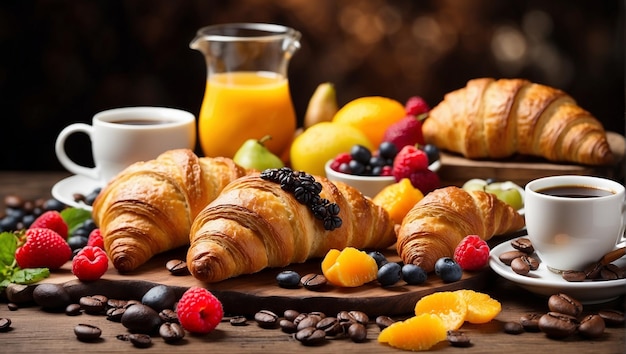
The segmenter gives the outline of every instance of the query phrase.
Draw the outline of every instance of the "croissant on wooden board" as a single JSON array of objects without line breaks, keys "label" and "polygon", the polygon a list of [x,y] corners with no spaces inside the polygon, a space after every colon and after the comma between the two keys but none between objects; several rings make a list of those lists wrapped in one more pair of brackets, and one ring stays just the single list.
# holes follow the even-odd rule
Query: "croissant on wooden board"
[{"label": "croissant on wooden board", "polygon": [[189,231],[194,217],[221,192],[228,183],[246,174],[246,170],[227,158],[199,158],[190,150],[184,149],[168,150],[153,160],[133,164],[119,174],[103,188],[93,205],[93,219],[100,228],[103,236],[105,248],[115,268],[121,272],[130,272],[143,264],[156,254],[189,244]]},{"label": "croissant on wooden board", "polygon": [[397,236],[397,252],[405,263],[412,263],[418,265],[428,272],[433,271],[436,261],[442,257],[452,257],[456,247],[466,235],[477,235],[486,241],[494,236],[503,234],[521,229],[525,223],[524,217],[506,203],[500,200],[493,194],[478,190],[472,191],[466,191],[459,187],[451,186],[438,189],[429,193],[408,212],[398,229]]},{"label": "croissant on wooden board", "polygon": [[321,220],[316,218],[307,206],[299,203],[293,194],[282,189],[280,184],[264,179],[257,173],[240,178],[227,186],[218,197],[205,208],[194,220],[190,234],[190,245],[187,255],[187,264],[192,275],[199,280],[210,283],[245,274],[251,274],[269,267],[280,267],[295,263],[300,263],[312,258],[322,257],[331,249],[342,249],[347,246],[361,248],[382,249],[390,246],[396,241],[393,223],[387,212],[352,187],[340,182],[332,182],[322,177],[314,177],[323,186],[319,196],[340,207],[338,216],[342,219],[341,226],[328,231]]},{"label": "croissant on wooden board", "polygon": [[504,79],[480,78],[468,81],[466,86],[445,95],[444,100],[431,110],[423,125],[423,134],[426,142],[436,145],[440,148],[461,154],[469,159],[492,158],[504,158],[516,154],[538,156],[554,162],[567,162],[590,165],[610,165],[614,158],[602,124],[588,112],[580,107],[571,96],[560,90],[521,79]]}]

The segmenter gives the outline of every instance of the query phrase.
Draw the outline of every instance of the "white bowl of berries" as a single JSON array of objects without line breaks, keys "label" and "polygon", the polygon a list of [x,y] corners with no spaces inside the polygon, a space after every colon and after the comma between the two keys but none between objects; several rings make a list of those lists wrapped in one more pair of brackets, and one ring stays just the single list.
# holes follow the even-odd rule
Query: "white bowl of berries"
[{"label": "white bowl of berries", "polygon": [[439,187],[439,180],[436,172],[440,168],[439,151],[434,145],[428,145],[418,148],[414,146],[405,146],[399,152],[393,144],[383,142],[376,151],[372,152],[360,145],[353,146],[350,152],[342,153],[326,163],[325,168],[326,177],[332,181],[339,181],[355,187],[366,196],[373,198],[384,188],[404,178],[410,178],[413,185],[425,194],[431,190]]}]

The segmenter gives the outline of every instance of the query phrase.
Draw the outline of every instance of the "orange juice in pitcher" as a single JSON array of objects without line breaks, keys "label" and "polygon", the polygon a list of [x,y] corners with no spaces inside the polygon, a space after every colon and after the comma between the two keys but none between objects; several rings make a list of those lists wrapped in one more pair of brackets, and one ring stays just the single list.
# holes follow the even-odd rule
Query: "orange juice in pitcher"
[{"label": "orange juice in pitcher", "polygon": [[279,156],[285,156],[288,150],[296,128],[296,117],[291,98],[287,76],[287,69],[290,58],[299,47],[300,33],[290,28],[278,25],[245,23],[208,26],[199,30],[190,47],[203,53],[207,64],[207,83],[198,123],[199,140],[204,155],[213,157],[220,156],[232,158],[241,145],[248,139],[260,139],[268,134],[272,138],[264,143],[272,152]]}]

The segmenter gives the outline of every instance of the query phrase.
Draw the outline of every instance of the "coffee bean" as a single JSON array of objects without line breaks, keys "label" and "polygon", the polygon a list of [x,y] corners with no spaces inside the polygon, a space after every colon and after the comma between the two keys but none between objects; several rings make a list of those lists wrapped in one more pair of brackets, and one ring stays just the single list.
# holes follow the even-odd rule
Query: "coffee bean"
[{"label": "coffee bean", "polygon": [[283,332],[288,333],[290,334],[295,333],[298,331],[297,325],[293,323],[294,322],[286,319],[281,319],[279,322],[279,326]]},{"label": "coffee bean", "polygon": [[585,268],[584,271],[588,279],[595,279],[599,277],[600,277],[600,273],[603,267],[603,265],[600,261],[590,265]]},{"label": "coffee bean", "polygon": [[624,277],[624,271],[614,264],[611,263],[601,268],[600,275],[601,279],[606,280],[610,280],[623,279]]},{"label": "coffee bean", "polygon": [[74,327],[74,332],[76,336],[79,341],[86,341],[84,342],[94,341],[100,338],[102,332],[100,328],[89,324],[79,324]]},{"label": "coffee bean", "polygon": [[534,253],[534,248],[530,240],[530,239],[522,237],[522,238],[515,239],[511,241],[511,246],[517,250],[518,250],[528,255]]},{"label": "coffee bean", "polygon": [[326,335],[325,331],[318,329],[314,327],[308,327],[298,331],[294,334],[294,338],[300,342],[305,345],[317,345],[324,342]]},{"label": "coffee bean", "polygon": [[300,330],[307,327],[316,327],[317,323],[321,320],[318,316],[306,316],[306,318],[303,318],[297,325],[297,330]]},{"label": "coffee bean", "polygon": [[108,299],[106,297],[98,296],[84,296],[79,299],[79,303],[81,307],[86,313],[95,314],[104,313]]},{"label": "coffee bean", "polygon": [[140,301],[136,300],[128,300],[124,306],[125,309],[127,309],[132,306],[138,304],[143,304]]},{"label": "coffee bean", "polygon": [[622,326],[626,323],[626,317],[624,313],[620,311],[609,309],[599,310],[598,315],[603,318],[607,326],[615,327]]},{"label": "coffee bean", "polygon": [[147,348],[151,346],[152,345],[152,341],[150,336],[146,334],[137,333],[133,333],[128,336],[128,338],[133,345],[138,348]]},{"label": "coffee bean", "polygon": [[126,310],[126,308],[122,307],[120,308],[109,308],[106,313],[107,319],[108,320],[114,322],[121,322],[121,319]]},{"label": "coffee bean", "polygon": [[63,286],[59,284],[43,283],[38,285],[37,285],[33,291],[33,298],[35,302],[43,308],[52,310],[63,309],[71,303],[71,299],[69,294]]},{"label": "coffee bean", "polygon": [[349,326],[348,331],[347,330],[348,335],[353,342],[358,343],[364,342],[367,338],[367,330],[365,326],[361,323],[356,322]]},{"label": "coffee bean", "polygon": [[510,334],[520,334],[524,332],[524,328],[520,322],[509,321],[504,324],[504,332]]},{"label": "coffee bean", "polygon": [[309,290],[319,290],[323,288],[323,287],[327,285],[327,279],[321,274],[310,273],[305,275],[300,279],[300,283],[301,283],[303,287]]},{"label": "coffee bean", "polygon": [[19,304],[28,303],[34,301],[33,296],[34,289],[35,287],[22,284],[9,283],[5,289],[5,293],[8,300],[13,303]]},{"label": "coffee bean", "polygon": [[121,318],[121,324],[132,332],[147,334],[151,333],[157,330],[162,323],[161,319],[156,311],[150,307],[142,304],[136,304],[126,308]]},{"label": "coffee bean", "polygon": [[395,322],[394,320],[387,316],[381,315],[382,316],[378,316],[375,320],[375,322],[381,330],[389,326]]},{"label": "coffee bean", "polygon": [[581,302],[568,295],[563,293],[559,293],[551,296],[548,301],[548,307],[550,311],[577,317],[582,313],[583,307]]},{"label": "coffee bean", "polygon": [[326,314],[322,312],[318,311],[313,311],[308,313],[310,317],[311,316],[316,316],[320,318],[318,319],[322,319],[326,317]]},{"label": "coffee bean", "polygon": [[350,325],[357,322],[356,320],[350,312],[346,311],[340,311],[336,316],[339,323],[344,329],[347,333],[347,331]]},{"label": "coffee bean", "polygon": [[173,275],[177,276],[181,276],[190,275],[190,273],[186,262],[182,260],[175,259],[168,261],[166,264],[166,269]]},{"label": "coffee bean", "polygon": [[295,310],[285,310],[283,316],[284,318],[290,321],[294,321],[294,319],[300,315],[300,312],[299,312]]},{"label": "coffee bean", "polygon": [[600,337],[604,333],[605,327],[605,323],[602,317],[596,314],[592,314],[583,318],[580,322],[578,329],[579,333],[583,336],[587,338],[596,338]]},{"label": "coffee bean", "polygon": [[266,310],[262,310],[256,313],[255,312],[254,318],[258,325],[263,328],[271,328],[275,327],[278,323],[278,316],[274,313],[272,311]]},{"label": "coffee bean", "polygon": [[0,318],[0,332],[6,332],[10,330],[11,328],[11,320],[8,318]]},{"label": "coffee bean", "polygon": [[159,312],[159,316],[163,322],[175,323],[179,323],[178,319],[177,314],[174,310],[170,309],[165,309]]},{"label": "coffee bean", "polygon": [[567,270],[569,271],[565,271],[561,274],[564,280],[571,282],[579,282],[584,281],[587,277],[584,271],[575,271]]},{"label": "coffee bean", "polygon": [[69,316],[76,316],[81,314],[82,312],[81,305],[79,304],[74,303],[69,305],[68,305],[65,310],[65,314]]},{"label": "coffee bean", "polygon": [[162,324],[159,328],[159,335],[163,338],[165,342],[170,343],[178,342],[183,339],[185,335],[185,331],[181,325],[177,323],[166,322]]},{"label": "coffee bean", "polygon": [[520,321],[520,323],[526,332],[536,332],[540,331],[538,322],[542,315],[540,314],[535,313],[532,313],[521,316]]},{"label": "coffee bean", "polygon": [[513,260],[522,256],[526,255],[526,254],[520,251],[506,251],[508,252],[504,252],[499,256],[499,260],[505,264],[510,266]]},{"label": "coffee bean", "polygon": [[300,313],[292,320],[293,322],[296,326],[304,319],[308,317],[308,313]]},{"label": "coffee bean", "polygon": [[565,338],[575,333],[578,325],[575,317],[560,313],[554,312],[549,312],[540,318],[538,323],[539,329],[549,337],[554,338]]},{"label": "coffee bean", "polygon": [[343,333],[344,332],[343,328],[335,317],[325,317],[319,321],[316,325],[316,329],[321,329],[325,331],[327,336],[335,336]]},{"label": "coffee bean", "polygon": [[230,317],[229,323],[233,326],[243,326],[247,325],[247,318],[244,316],[239,315],[231,318]]},{"label": "coffee bean", "polygon": [[156,311],[159,312],[165,309],[169,309],[173,308],[175,301],[176,303],[177,298],[176,294],[172,288],[168,286],[164,285],[156,285],[148,290],[141,299],[141,303],[145,305],[150,307]]},{"label": "coffee bean", "polygon": [[7,305],[7,307],[9,310],[10,311],[15,311],[19,309],[19,308],[18,304],[11,302],[10,301]]},{"label": "coffee bean", "polygon": [[456,330],[451,330],[447,331],[447,339],[450,344],[455,347],[467,347],[471,346],[471,341],[469,337],[467,336],[465,332]]},{"label": "coffee bean", "polygon": [[530,265],[526,262],[525,262],[523,258],[524,256],[513,259],[510,266],[512,270],[516,273],[520,275],[527,275],[530,271]]},{"label": "coffee bean", "polygon": [[122,308],[126,306],[127,302],[126,300],[112,299],[108,299],[107,302],[107,308]]},{"label": "coffee bean", "polygon": [[367,325],[369,321],[369,317],[364,312],[360,311],[350,311],[349,314],[359,323],[364,324],[362,325]]}]

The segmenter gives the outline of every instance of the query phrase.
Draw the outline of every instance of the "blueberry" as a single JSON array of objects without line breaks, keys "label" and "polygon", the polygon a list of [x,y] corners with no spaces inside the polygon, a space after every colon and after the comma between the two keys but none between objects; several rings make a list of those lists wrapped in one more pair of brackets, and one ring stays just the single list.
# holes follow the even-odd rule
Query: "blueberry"
[{"label": "blueberry", "polygon": [[386,159],[380,156],[372,156],[369,160],[369,165],[373,167],[380,167],[385,165],[387,161],[386,160]]},{"label": "blueberry", "polygon": [[463,274],[462,269],[458,263],[449,257],[442,257],[436,261],[435,266],[435,273],[446,283],[454,282],[460,280]]},{"label": "blueberry", "polygon": [[279,286],[283,288],[296,288],[299,286],[301,277],[297,272],[289,270],[285,271],[281,271],[276,277]]},{"label": "blueberry", "polygon": [[439,160],[440,158],[440,154],[439,150],[435,145],[431,144],[426,144],[423,148],[423,150],[426,154],[428,158],[429,164],[431,164]]},{"label": "blueberry", "polygon": [[368,164],[370,159],[372,155],[370,150],[367,148],[361,145],[357,145],[352,146],[350,153],[352,160],[356,160],[364,165]]},{"label": "blueberry", "polygon": [[0,220],[0,231],[11,231],[16,230],[18,222],[19,222],[20,218],[10,215],[8,215],[1,219]]},{"label": "blueberry", "polygon": [[36,218],[37,217],[33,214],[27,214],[22,217],[21,221],[25,228],[28,228],[33,223]]},{"label": "blueberry", "polygon": [[380,284],[384,287],[393,285],[399,281],[402,277],[402,268],[399,263],[393,262],[389,262],[380,267],[377,274],[377,279]]},{"label": "blueberry", "polygon": [[60,212],[61,211],[66,207],[65,204],[53,198],[49,199],[44,202],[44,209],[47,210],[55,210]]},{"label": "blueberry", "polygon": [[356,160],[352,160],[348,163],[351,173],[355,175],[360,175],[364,173],[365,169],[365,165],[362,163]]},{"label": "blueberry", "polygon": [[350,167],[348,163],[341,163],[338,169],[339,172],[347,174],[351,174],[351,171]]},{"label": "blueberry", "polygon": [[425,270],[419,266],[414,264],[405,264],[402,268],[402,276],[405,282],[410,285],[418,285],[424,283],[427,279],[427,274]]},{"label": "blueberry", "polygon": [[388,263],[388,261],[385,256],[385,255],[378,251],[372,251],[367,254],[370,256],[375,260],[378,268],[380,269],[384,264]]},{"label": "blueberry", "polygon": [[71,235],[67,240],[68,244],[72,250],[75,250],[80,249],[86,246],[88,242],[88,238],[85,236],[80,235],[76,236],[77,235]]},{"label": "blueberry", "polygon": [[384,158],[387,159],[392,159],[396,156],[398,151],[396,145],[390,142],[382,142],[379,146],[379,155]]}]

